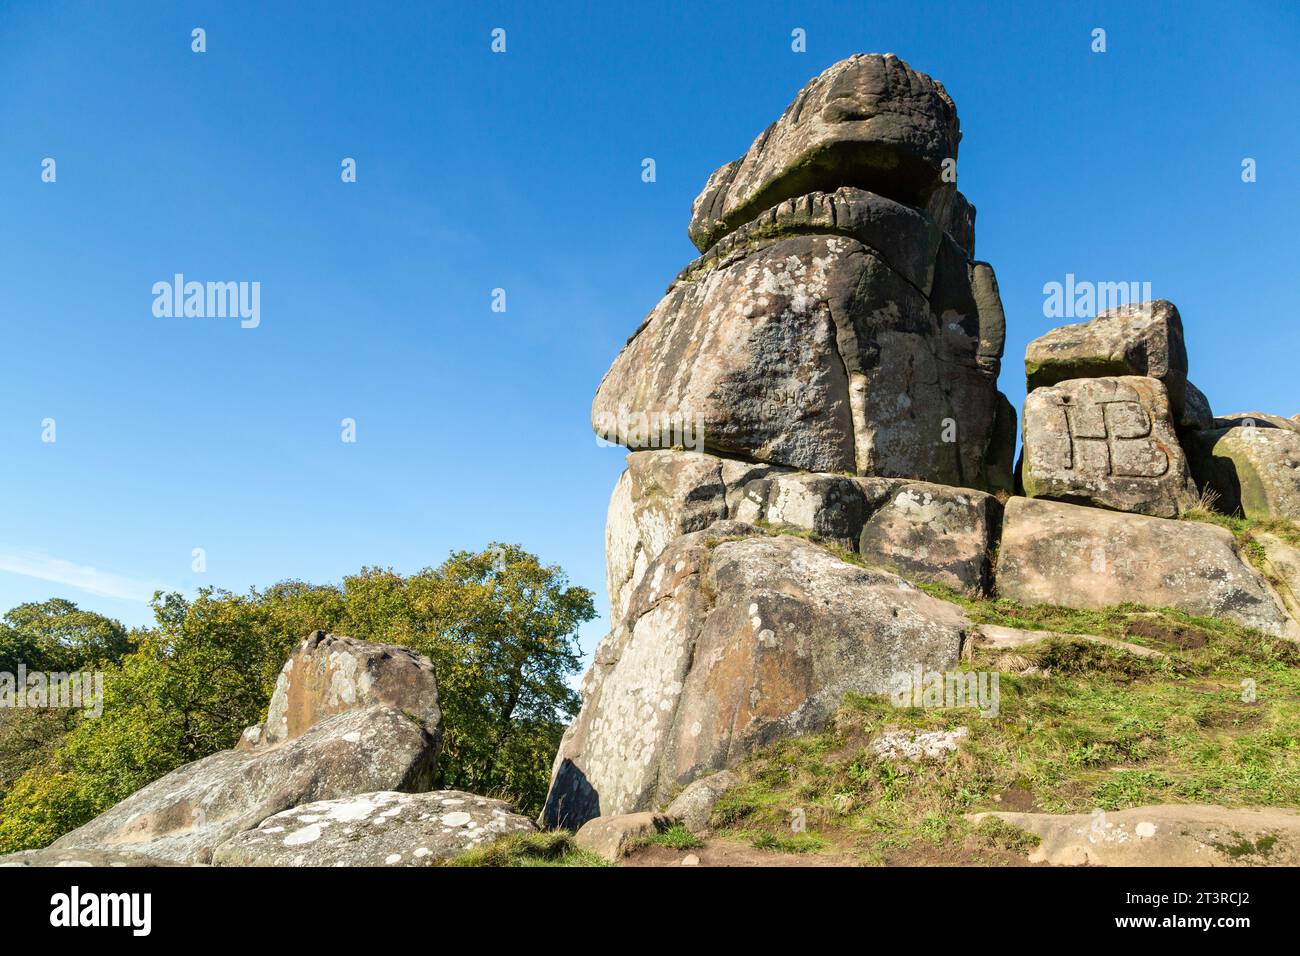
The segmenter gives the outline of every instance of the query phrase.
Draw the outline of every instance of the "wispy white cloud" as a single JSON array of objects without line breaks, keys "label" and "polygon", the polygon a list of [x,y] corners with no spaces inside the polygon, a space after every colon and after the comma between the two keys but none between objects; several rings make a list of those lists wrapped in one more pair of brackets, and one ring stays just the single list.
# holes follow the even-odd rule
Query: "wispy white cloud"
[{"label": "wispy white cloud", "polygon": [[53,582],[82,590],[95,595],[147,604],[156,590],[165,589],[165,585],[152,581],[141,581],[86,565],[81,565],[37,552],[15,548],[0,543],[0,571]]}]

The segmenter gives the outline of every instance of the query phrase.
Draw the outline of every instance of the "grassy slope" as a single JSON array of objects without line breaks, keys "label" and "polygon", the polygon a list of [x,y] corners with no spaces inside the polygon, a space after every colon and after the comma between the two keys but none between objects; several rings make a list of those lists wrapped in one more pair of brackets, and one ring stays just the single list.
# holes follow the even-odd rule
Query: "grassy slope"
[{"label": "grassy slope", "polygon": [[[802,806],[808,821],[807,837],[850,849],[865,862],[883,862],[919,844],[967,852],[967,861],[977,861],[981,851],[1022,849],[1023,834],[990,824],[977,831],[962,814],[989,809],[1037,809],[1052,812],[1087,812],[1171,801],[1300,807],[1300,647],[1226,622],[1167,612],[1154,616],[1133,606],[1094,613],[1047,607],[1024,608],[1007,601],[972,601],[945,594],[963,604],[975,622],[1113,636],[1163,649],[1169,657],[1151,660],[1083,641],[1055,640],[1013,652],[978,652],[962,669],[1001,672],[999,715],[986,719],[971,710],[897,709],[881,698],[851,698],[824,734],[779,743],[741,767],[744,783],[726,794],[715,810],[714,823],[751,842],[757,834],[788,835],[791,809]],[[932,730],[966,726],[969,734],[954,757],[919,764],[875,759],[864,748],[871,735],[887,726]],[[1181,650],[1154,637],[1162,630],[1202,646]],[[1246,680],[1254,681],[1255,700],[1243,693]]]}]

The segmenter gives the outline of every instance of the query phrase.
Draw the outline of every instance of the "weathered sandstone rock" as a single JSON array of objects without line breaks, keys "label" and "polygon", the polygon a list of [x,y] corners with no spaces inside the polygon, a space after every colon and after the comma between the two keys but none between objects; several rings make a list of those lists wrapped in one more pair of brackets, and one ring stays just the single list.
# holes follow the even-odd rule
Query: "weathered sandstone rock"
[{"label": "weathered sandstone rock", "polygon": [[772,472],[771,467],[687,451],[657,450],[633,452],[627,456],[628,467],[617,481],[608,508],[605,537],[608,591],[611,603],[611,621],[620,621],[633,591],[640,582],[648,566],[676,537],[706,528],[714,522],[735,516],[747,482]]},{"label": "weathered sandstone rock", "polygon": [[429,735],[412,719],[398,711],[377,705],[331,717],[284,743],[253,750],[226,750],[186,765],[139,790],[97,818],[60,838],[50,848],[56,850],[112,849],[180,862],[210,863],[213,850],[236,833],[254,827],[268,816],[307,802],[387,789],[424,790],[431,784],[436,751]]},{"label": "weathered sandstone rock", "polygon": [[853,470],[855,459],[847,373],[837,351],[833,300],[848,294],[867,260],[878,261],[857,242],[838,236],[800,236],[760,249],[750,256],[673,287],[625,347],[600,384],[593,407],[593,424],[599,434],[609,423],[651,413],[702,422],[704,450],[812,470]]},{"label": "weathered sandstone rock", "polygon": [[89,849],[57,850],[48,849],[28,850],[0,856],[0,867],[100,868],[174,867],[185,865],[177,862],[109,849]]},{"label": "weathered sandstone rock", "polygon": [[217,848],[212,861],[217,866],[428,866],[512,833],[535,832],[536,825],[502,801],[451,790],[419,793],[384,791],[306,803],[264,819],[256,828],[237,834]]},{"label": "weathered sandstone rock", "polygon": [[1000,510],[994,497],[972,489],[898,479],[860,478],[838,474],[796,472],[691,452],[661,450],[633,452],[611,498],[606,527],[607,582],[614,622],[620,621],[631,595],[650,565],[675,538],[728,518],[749,523],[805,531],[846,550],[861,550],[865,562],[897,570],[901,574],[978,593],[988,583],[990,571],[988,554],[995,541]]},{"label": "weathered sandstone rock", "polygon": [[990,554],[995,542],[1002,509],[993,495],[928,483],[897,483],[863,526],[858,549],[865,562],[891,569],[910,579],[942,584],[976,595],[986,593],[992,585]]},{"label": "weathered sandstone rock", "polygon": [[766,210],[714,244],[682,270],[676,282],[690,281],[720,265],[727,265],[773,243],[800,234],[840,235],[857,241],[881,257],[886,264],[925,296],[930,296],[942,230],[933,220],[918,210],[878,194],[848,185],[829,192],[815,191],[788,199]]},{"label": "weathered sandstone rock", "polygon": [[1016,497],[1006,504],[996,578],[999,595],[1027,604],[1052,604],[1084,609],[1100,609],[1128,602],[1155,607],[1168,607],[1203,616],[1223,617],[1279,637],[1289,631],[1287,619],[1265,579],[1239,555],[1233,534],[1215,525],[1119,513],[1043,500]]},{"label": "weathered sandstone rock", "polygon": [[1300,520],[1300,432],[1285,419],[1252,413],[1238,417],[1215,419],[1216,429],[1192,433],[1186,441],[1193,471],[1199,484],[1213,489],[1218,495],[1216,507],[1230,514],[1240,510],[1247,518]]},{"label": "weathered sandstone rock", "polygon": [[993,812],[971,815],[975,822],[991,816],[1041,837],[1041,844],[1029,853],[1029,861],[1069,866],[1294,866],[1300,863],[1300,813],[1292,809],[1268,808],[1230,808],[1190,804],[1186,805],[1160,805],[1088,814],[1057,815],[1044,813]]},{"label": "weathered sandstone rock", "polygon": [[428,661],[408,650],[315,632],[303,640],[282,669],[264,726],[248,729],[237,747],[187,764],[136,792],[92,821],[55,841],[52,850],[108,849],[181,862],[209,863],[214,849],[235,834],[253,827],[269,816],[304,803],[384,790],[424,791],[431,785],[441,737],[441,720],[432,668]]},{"label": "weathered sandstone rock", "polygon": [[1174,427],[1163,383],[1153,378],[1138,376],[1065,380],[1053,386],[1036,388],[1026,399],[1024,419],[1024,462],[1022,478],[1026,496],[1090,504],[1115,510],[1172,518],[1196,505],[1198,495]]},{"label": "weathered sandstone rock", "polygon": [[1300,430],[1296,420],[1258,411],[1250,411],[1239,413],[1233,413],[1220,417],[1216,417],[1213,422],[1213,428],[1220,429],[1235,427],[1267,427],[1280,428],[1286,430]]},{"label": "weathered sandstone rock", "polygon": [[1180,428],[1194,430],[1211,429],[1214,425],[1214,418],[1209,401],[1201,390],[1188,380],[1185,387],[1185,397],[1182,415],[1178,423]]},{"label": "weathered sandstone rock", "polygon": [[999,391],[996,398],[993,428],[984,464],[984,488],[991,492],[1009,495],[1015,490],[1015,457],[1019,424],[1019,417],[1016,409],[1005,395]]},{"label": "weathered sandstone rock", "polygon": [[375,644],[316,630],[303,639],[282,668],[261,730],[242,737],[240,747],[267,746],[295,738],[327,717],[376,703],[413,715],[436,742],[440,738],[442,721],[433,664],[421,655],[401,646]]},{"label": "weathered sandstone rock", "polygon": [[596,816],[637,812],[661,805],[670,793],[704,775],[731,767],[755,749],[781,738],[822,728],[848,692],[884,693],[892,676],[917,666],[940,671],[956,662],[967,621],[959,607],[930,597],[890,573],[849,565],[815,544],[790,536],[757,536],[753,527],[726,520],[675,541],[646,572],[624,618],[598,648],[583,685],[583,709],[561,744],[543,817],[545,825],[575,827]]},{"label": "weathered sandstone rock", "polygon": [[1183,413],[1188,364],[1181,319],[1176,307],[1165,299],[1109,309],[1090,321],[1059,327],[1032,341],[1027,348],[1025,362],[1029,391],[1070,379],[1116,376],[1149,376],[1165,383],[1175,422]]},{"label": "weathered sandstone rock", "polygon": [[[942,89],[892,57],[856,57],[833,67],[812,83],[746,159],[718,171],[697,206],[696,226],[708,236],[702,257],[687,266],[624,348],[600,384],[591,411],[599,435],[634,449],[681,447],[802,470],[910,478],[960,486],[1008,488],[1015,427],[995,386],[1005,339],[1005,318],[993,269],[970,259],[974,210],[937,176],[945,151],[930,156],[924,191],[889,191],[922,169],[903,157],[924,155],[929,128],[924,101]],[[621,424],[640,420],[699,423],[693,441]],[[945,93],[938,113],[957,121]]]},{"label": "weathered sandstone rock", "polygon": [[1300,627],[1300,548],[1291,544],[1274,534],[1268,533],[1258,533],[1255,537],[1265,550],[1265,568],[1272,577],[1275,590],[1293,621]]},{"label": "weathered sandstone rock", "polygon": [[634,813],[591,819],[580,827],[575,834],[574,841],[578,847],[612,862],[617,862],[643,842],[671,827],[675,821],[670,815],[647,812]]},{"label": "weathered sandstone rock", "polygon": [[720,771],[696,780],[689,784],[672,801],[665,810],[665,815],[678,820],[693,833],[706,833],[710,828],[710,821],[713,809],[724,793],[739,782],[739,777],[731,771]]},{"label": "weathered sandstone rock", "polygon": [[[856,55],[832,65],[803,88],[781,117],[760,135],[743,157],[716,170],[693,205],[690,236],[702,252],[717,240],[782,201],[817,190],[847,186],[874,190],[912,206],[924,206],[943,185],[941,175],[944,159],[956,160],[960,131],[955,105],[940,83],[914,71],[894,55]],[[949,216],[956,222],[966,219],[964,210],[953,209]]]},{"label": "weathered sandstone rock", "polygon": [[925,760],[944,760],[957,751],[961,741],[968,735],[968,727],[957,727],[950,730],[924,731],[894,727],[886,727],[869,742],[868,751],[879,760],[917,762]]}]

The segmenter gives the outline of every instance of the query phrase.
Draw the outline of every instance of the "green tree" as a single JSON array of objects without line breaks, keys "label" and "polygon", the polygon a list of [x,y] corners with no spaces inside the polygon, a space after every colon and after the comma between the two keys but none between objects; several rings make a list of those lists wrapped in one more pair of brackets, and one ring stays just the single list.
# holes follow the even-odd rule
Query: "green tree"
[{"label": "green tree", "polygon": [[[16,676],[20,664],[29,671],[68,672],[111,667],[133,648],[132,639],[120,622],[80,608],[64,599],[53,599],[38,603],[26,603],[13,608],[0,619],[0,671]],[[48,760],[64,737],[83,720],[81,710],[55,707],[37,708],[0,708],[0,800],[26,771]]]},{"label": "green tree", "polygon": [[445,728],[438,786],[506,797],[528,811],[540,808],[549,779],[550,764],[564,729],[579,708],[579,698],[567,681],[581,666],[576,629],[596,615],[591,591],[570,585],[559,567],[545,565],[516,545],[495,545],[482,552],[456,551],[439,567],[405,578],[386,570],[368,569],[345,581],[348,633],[366,639],[404,644],[427,656],[435,664]]},{"label": "green tree", "polygon": [[39,603],[24,603],[7,612],[0,623],[0,671],[15,673],[21,663],[30,671],[69,672],[121,660],[132,648],[131,638],[121,623],[93,612],[80,610],[77,605],[64,599],[55,598]]}]

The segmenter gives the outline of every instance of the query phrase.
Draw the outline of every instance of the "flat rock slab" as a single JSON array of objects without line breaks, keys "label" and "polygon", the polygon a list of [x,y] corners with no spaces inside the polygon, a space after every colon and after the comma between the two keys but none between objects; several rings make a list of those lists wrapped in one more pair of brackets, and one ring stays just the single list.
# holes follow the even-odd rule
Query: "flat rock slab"
[{"label": "flat rock slab", "polygon": [[1175,429],[1164,384],[1144,375],[1068,380],[1032,391],[1025,401],[1023,483],[1026,496],[1083,503],[1120,511],[1172,518],[1196,506],[1199,497]]},{"label": "flat rock slab", "polygon": [[238,834],[217,848],[212,862],[219,866],[429,866],[510,834],[536,831],[536,825],[505,802],[458,791],[435,791],[416,794],[384,791],[308,803],[267,818],[257,828]]},{"label": "flat rock slab", "polygon": [[1154,659],[1168,657],[1165,652],[1101,635],[1081,634],[1040,630],[1023,629],[989,624],[978,624],[969,646],[997,650],[1011,650],[1051,640],[1070,640],[1090,642],[1121,650],[1139,657]]},{"label": "flat rock slab", "polygon": [[1229,530],[1201,522],[1147,517],[1018,496],[1006,504],[996,580],[999,595],[1026,604],[1051,604],[1080,609],[1101,609],[1125,603],[1172,608],[1196,615],[1225,618],[1278,637],[1288,633],[1290,624],[1279,599],[1263,577],[1243,559]]},{"label": "flat rock slab", "polygon": [[186,865],[175,861],[156,858],[133,853],[114,850],[79,849],[59,850],[47,848],[39,850],[29,850],[0,856],[0,867],[102,868],[174,867]]},{"label": "flat rock slab", "polygon": [[1039,836],[1042,843],[1030,853],[1029,861],[1071,866],[1294,866],[1300,863],[1300,812],[1275,808],[1228,808],[1200,805],[1158,805],[1139,808],[1071,815],[1005,812],[980,813],[968,817],[976,822],[990,816]]},{"label": "flat rock slab", "polygon": [[920,731],[896,728],[886,728],[869,742],[868,749],[877,758],[885,760],[905,760],[911,762],[919,762],[925,760],[944,760],[957,751],[961,742],[968,735],[968,727],[958,727],[950,730],[936,731]]},{"label": "flat rock slab", "polygon": [[1059,327],[1032,341],[1027,348],[1025,360],[1028,391],[1071,379],[1116,376],[1147,376],[1158,379],[1165,385],[1175,422],[1180,420],[1184,410],[1188,363],[1181,318],[1175,305],[1165,299],[1107,309],[1089,321]]}]

